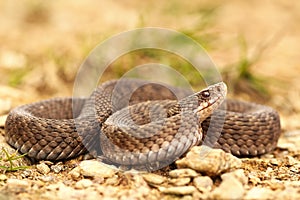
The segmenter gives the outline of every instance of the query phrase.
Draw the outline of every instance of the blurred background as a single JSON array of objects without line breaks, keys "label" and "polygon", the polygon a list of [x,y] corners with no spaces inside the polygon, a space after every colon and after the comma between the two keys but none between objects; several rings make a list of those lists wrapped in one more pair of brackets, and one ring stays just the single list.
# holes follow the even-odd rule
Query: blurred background
[{"label": "blurred background", "polygon": [[[21,1],[13,0],[0,0],[0,115],[6,114],[9,110],[15,106],[51,97],[64,96],[71,96],[75,77],[78,69],[91,50],[106,39],[121,32],[144,27],[158,27],[171,29],[181,32],[194,39],[204,47],[217,66],[229,88],[229,96],[246,100],[267,104],[277,109],[282,117],[282,124],[284,129],[291,129],[300,128],[300,26],[300,2],[295,0],[240,1],[202,0],[183,1],[177,0],[160,2],[154,1],[141,2],[136,0],[110,1],[88,0],[61,1],[25,0]],[[136,51],[118,58],[104,74],[104,79],[117,78],[133,67],[138,65],[156,62],[172,66],[182,73],[192,84],[195,88],[199,87],[199,77],[195,76],[193,67],[175,55],[160,51]]]}]

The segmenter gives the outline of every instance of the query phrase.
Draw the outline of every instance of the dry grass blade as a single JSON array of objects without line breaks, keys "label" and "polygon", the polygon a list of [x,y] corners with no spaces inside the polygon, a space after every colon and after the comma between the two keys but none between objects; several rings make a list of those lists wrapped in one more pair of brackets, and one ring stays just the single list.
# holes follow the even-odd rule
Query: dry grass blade
[{"label": "dry grass blade", "polygon": [[4,165],[0,165],[0,169],[3,169],[4,171],[4,173],[8,171],[16,171],[26,169],[29,167],[27,166],[16,166],[14,162],[14,160],[17,160],[22,158],[27,154],[17,155],[18,151],[13,152],[15,153],[9,154],[8,151],[4,148],[2,148],[1,151],[0,161],[2,161],[6,164]]}]

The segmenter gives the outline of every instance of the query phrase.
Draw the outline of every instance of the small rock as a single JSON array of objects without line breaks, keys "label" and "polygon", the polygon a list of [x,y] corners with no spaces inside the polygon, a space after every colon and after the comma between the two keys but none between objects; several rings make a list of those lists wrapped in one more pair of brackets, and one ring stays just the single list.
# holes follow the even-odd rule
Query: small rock
[{"label": "small rock", "polygon": [[[135,198],[138,199],[147,199],[147,196],[149,200],[150,195],[152,196],[154,196],[150,194],[152,193],[153,195],[154,193],[158,194],[159,193],[158,190],[151,190],[151,189],[147,183],[143,178],[142,176],[133,176],[133,181],[135,182],[131,185],[134,186],[133,191],[138,191],[136,192],[140,194],[138,195],[143,195],[143,198],[139,197],[141,198]],[[153,197],[152,199],[154,199]]]},{"label": "small rock", "polygon": [[88,177],[92,177],[99,176],[105,178],[112,177],[115,175],[116,171],[107,165],[98,161],[92,160],[84,160],[86,161],[82,161],[79,165],[80,169],[80,173],[84,176]]},{"label": "small rock", "polygon": [[300,130],[299,129],[297,130],[293,130],[285,132],[284,136],[288,138],[291,138],[300,137]]},{"label": "small rock", "polygon": [[248,182],[251,183],[255,186],[256,185],[261,181],[259,177],[258,178],[256,173],[251,173],[251,171],[248,175],[248,180],[249,178]]},{"label": "small rock", "polygon": [[40,180],[44,182],[50,182],[54,180],[53,176],[42,176],[38,178],[40,179]]},{"label": "small rock", "polygon": [[296,163],[296,164],[290,167],[289,168],[290,171],[295,173],[299,173],[300,171],[300,163]]},{"label": "small rock", "polygon": [[191,169],[187,169],[189,168],[185,169],[176,169],[169,172],[169,176],[173,178],[177,178],[190,177],[195,177],[199,175],[197,172]]},{"label": "small rock", "polygon": [[296,150],[300,147],[296,146],[298,145],[296,144],[291,141],[287,142],[289,141],[281,141],[284,139],[279,139],[277,147],[284,150],[288,150],[292,152],[293,151],[298,151]]},{"label": "small rock", "polygon": [[300,199],[300,197],[299,188],[287,187],[285,189],[281,191],[276,193],[276,198],[279,199]]},{"label": "small rock", "polygon": [[300,180],[296,181],[286,181],[285,184],[286,188],[292,187],[299,188],[300,188]]},{"label": "small rock", "polygon": [[211,191],[213,186],[213,182],[211,178],[207,176],[201,176],[194,178],[193,183],[193,184],[199,191],[203,192],[207,192]]},{"label": "small rock", "polygon": [[106,179],[105,184],[110,185],[114,185],[115,186],[119,184],[121,180],[117,175],[113,175],[115,176]]},{"label": "small rock", "polygon": [[[0,116],[0,127],[4,127],[5,125],[6,120],[7,116],[8,115],[4,115]],[[1,110],[0,113],[1,115]]]},{"label": "small rock", "polygon": [[104,194],[102,195],[108,198],[111,197],[116,197],[119,192],[120,192],[120,188],[112,186],[108,186],[98,185],[99,186],[95,189],[99,192],[98,193]]},{"label": "small rock", "polygon": [[282,190],[286,187],[285,186],[281,181],[276,179],[277,178],[272,178],[269,180],[262,181],[267,184],[268,184],[269,188],[273,190],[278,190],[278,189]]},{"label": "small rock", "polygon": [[25,192],[31,187],[31,183],[30,182],[26,180],[12,179],[7,179],[7,183],[6,185],[7,189],[9,192],[18,193]]},{"label": "small rock", "polygon": [[[7,114],[11,108],[12,107],[11,102],[11,100],[7,99],[2,99],[1,97],[0,102],[0,115],[5,114]],[[6,118],[7,116],[5,115],[0,117],[1,121],[0,120],[2,126],[0,127],[3,127],[5,123]]]},{"label": "small rock", "polygon": [[229,179],[235,178],[240,181],[243,185],[246,185],[248,183],[248,179],[245,174],[243,169],[237,169],[237,170],[223,174],[222,173],[221,178],[224,182],[224,180]]},{"label": "small rock", "polygon": [[72,178],[74,180],[78,180],[79,179],[81,175],[80,171],[81,171],[80,167],[76,167],[74,168],[68,173]]},{"label": "small rock", "polygon": [[7,176],[4,174],[0,174],[0,181],[4,181],[7,180]]},{"label": "small rock", "polygon": [[145,187],[149,188],[148,184],[142,176],[138,175],[132,175],[132,178],[134,182],[134,186],[137,187]]},{"label": "small rock", "polygon": [[44,175],[49,173],[50,172],[50,168],[44,163],[39,163],[41,164],[37,164],[36,167],[38,172]]},{"label": "small rock", "polygon": [[81,180],[77,182],[76,181],[75,188],[80,189],[82,189],[90,187],[92,184],[93,186],[93,182],[91,180],[87,179],[83,179]]},{"label": "small rock", "polygon": [[269,176],[273,171],[273,168],[269,167],[268,166],[265,172],[263,172],[267,175],[265,176]]},{"label": "small rock", "polygon": [[[77,200],[82,199],[89,199],[93,200],[100,199],[104,199],[103,196],[101,198],[100,194],[95,191],[94,188],[88,188],[84,190],[75,189],[71,187],[64,184],[60,184],[58,190],[55,192],[55,196],[49,199],[62,199],[62,200],[67,199]],[[48,199],[50,198],[46,198]]]},{"label": "small rock", "polygon": [[294,158],[291,156],[286,156],[285,155],[284,160],[285,165],[289,167],[295,165],[297,163],[299,163],[299,161],[298,161]]},{"label": "small rock", "polygon": [[242,163],[241,160],[229,153],[225,153],[223,150],[219,149],[212,149],[209,147],[203,145],[201,146],[196,146],[191,149],[184,158],[181,159],[176,161],[177,166],[180,168],[188,167],[193,169],[201,173],[211,176],[215,176],[219,175],[224,172],[230,171],[232,169],[241,167]]},{"label": "small rock", "polygon": [[51,184],[46,186],[46,188],[45,186],[46,190],[50,191],[54,191],[58,190],[61,185],[63,185],[63,183],[62,182],[58,182],[58,183]]},{"label": "small rock", "polygon": [[47,160],[44,160],[40,162],[43,163],[49,166],[53,165],[54,163],[51,161]]},{"label": "small rock", "polygon": [[250,189],[244,197],[244,199],[248,200],[253,199],[273,199],[275,198],[274,193],[275,192],[271,192],[273,191],[267,188],[264,188],[254,187]]},{"label": "small rock", "polygon": [[209,199],[209,193],[201,192],[197,191],[195,192],[194,192],[192,196],[193,198],[194,199],[198,199],[196,200],[201,199]]},{"label": "small rock", "polygon": [[36,191],[41,189],[42,187],[46,186],[47,183],[44,182],[40,180],[36,180],[32,182],[32,184],[31,189]]},{"label": "small rock", "polygon": [[74,188],[67,186],[63,184],[59,185],[59,188],[57,192],[58,199],[75,199],[75,198],[79,199],[79,195]]},{"label": "small rock", "polygon": [[151,184],[157,185],[161,184],[167,180],[165,177],[155,174],[151,173],[146,173],[148,174],[143,174],[142,176],[146,182],[147,182]]},{"label": "small rock", "polygon": [[182,195],[186,195],[193,194],[197,189],[193,186],[180,186],[176,187],[160,187],[158,188],[160,192],[167,194]]},{"label": "small rock", "polygon": [[64,167],[65,166],[61,163],[63,162],[59,162],[54,165],[50,165],[52,166],[50,167],[53,172],[58,173],[62,171]]},{"label": "small rock", "polygon": [[210,195],[212,199],[229,199],[233,200],[234,199],[238,199],[236,200],[242,199],[243,196],[245,191],[242,184],[238,179],[234,178],[228,179],[230,178],[227,178],[221,182],[220,186],[212,191],[211,195]]},{"label": "small rock", "polygon": [[23,170],[21,173],[21,177],[25,178],[29,177],[33,174],[33,170],[31,169],[25,169],[27,170]]},{"label": "small rock", "polygon": [[270,159],[269,163],[276,166],[280,165],[281,163],[278,159],[274,158],[272,159]]},{"label": "small rock", "polygon": [[184,177],[182,178],[177,178],[169,179],[169,183],[173,184],[171,185],[179,186],[183,186],[189,184],[189,183],[191,180],[191,178],[189,177]]}]

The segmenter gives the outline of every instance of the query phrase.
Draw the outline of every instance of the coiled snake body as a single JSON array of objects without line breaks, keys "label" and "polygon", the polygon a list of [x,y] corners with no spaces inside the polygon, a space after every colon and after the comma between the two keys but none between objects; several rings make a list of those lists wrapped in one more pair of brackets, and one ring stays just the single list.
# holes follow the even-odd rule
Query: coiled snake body
[{"label": "coiled snake body", "polygon": [[226,90],[226,85],[222,83],[215,84],[199,92],[194,94],[187,90],[136,79],[126,79],[106,82],[94,91],[90,98],[58,98],[25,105],[15,108],[10,112],[5,125],[6,139],[8,143],[34,159],[59,160],[71,158],[95,149],[100,154],[102,154],[112,162],[124,165],[137,165],[150,164],[158,162],[174,161],[191,147],[201,143],[224,150],[238,156],[254,156],[269,152],[275,148],[280,134],[280,122],[278,113],[270,107],[234,100],[225,100]]}]

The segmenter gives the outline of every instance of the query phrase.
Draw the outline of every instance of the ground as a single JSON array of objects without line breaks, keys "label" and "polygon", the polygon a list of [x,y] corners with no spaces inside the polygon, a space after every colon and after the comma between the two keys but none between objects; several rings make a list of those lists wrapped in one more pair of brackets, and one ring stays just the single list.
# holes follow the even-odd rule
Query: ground
[{"label": "ground", "polygon": [[[67,1],[47,2],[36,0],[27,0],[21,2],[1,0],[0,5],[0,37],[1,42],[0,53],[0,117],[1,133],[4,134],[3,127],[5,117],[11,109],[19,105],[53,97],[72,95],[75,77],[83,61],[96,46],[110,37],[121,32],[144,27],[157,27],[171,29],[185,34],[203,46],[217,67],[228,86],[228,96],[269,105],[278,111],[281,118],[282,132],[277,149],[273,153],[257,158],[244,159],[241,167],[249,178],[248,183],[243,186],[248,192],[252,187],[268,189],[262,193],[276,194],[280,191],[288,194],[292,199],[294,193],[299,195],[300,109],[300,86],[299,82],[300,62],[299,36],[300,2],[279,0],[271,1],[242,1],[234,0],[225,2],[217,0],[213,1],[200,1],[196,0],[185,2],[175,0],[157,3],[153,1],[142,2],[138,1],[97,1],[93,0],[68,2]],[[49,191],[58,191],[55,195],[59,199],[59,189],[78,192],[83,196],[86,190],[96,191],[97,195],[105,195],[104,189],[117,191],[121,188],[130,188],[135,184],[141,184],[148,194],[153,194],[153,198],[162,196],[169,198],[168,194],[136,176],[118,173],[111,177],[101,179],[97,177],[88,178],[80,173],[78,177],[69,175],[81,162],[77,160],[65,162],[57,174],[52,168],[58,163],[45,163],[51,169],[48,173],[38,170],[35,165],[28,169],[5,173],[0,179],[3,199],[10,192],[18,198],[27,198],[38,197],[37,188],[42,188]],[[174,67],[190,81],[195,89],[200,88],[199,78],[195,77],[189,64],[175,55],[163,52],[136,51],[115,60],[105,72],[101,80],[117,78],[135,66],[156,62]],[[220,177],[212,178],[215,188],[221,183]],[[93,186],[74,185],[82,179]],[[21,184],[21,191],[14,189],[15,184]],[[15,183],[13,179],[22,179],[26,182]],[[168,171],[160,175],[168,177]],[[100,185],[96,190],[96,183]],[[191,186],[191,181],[186,183]],[[188,193],[187,198],[192,196]],[[27,188],[29,182],[31,187]]]}]

